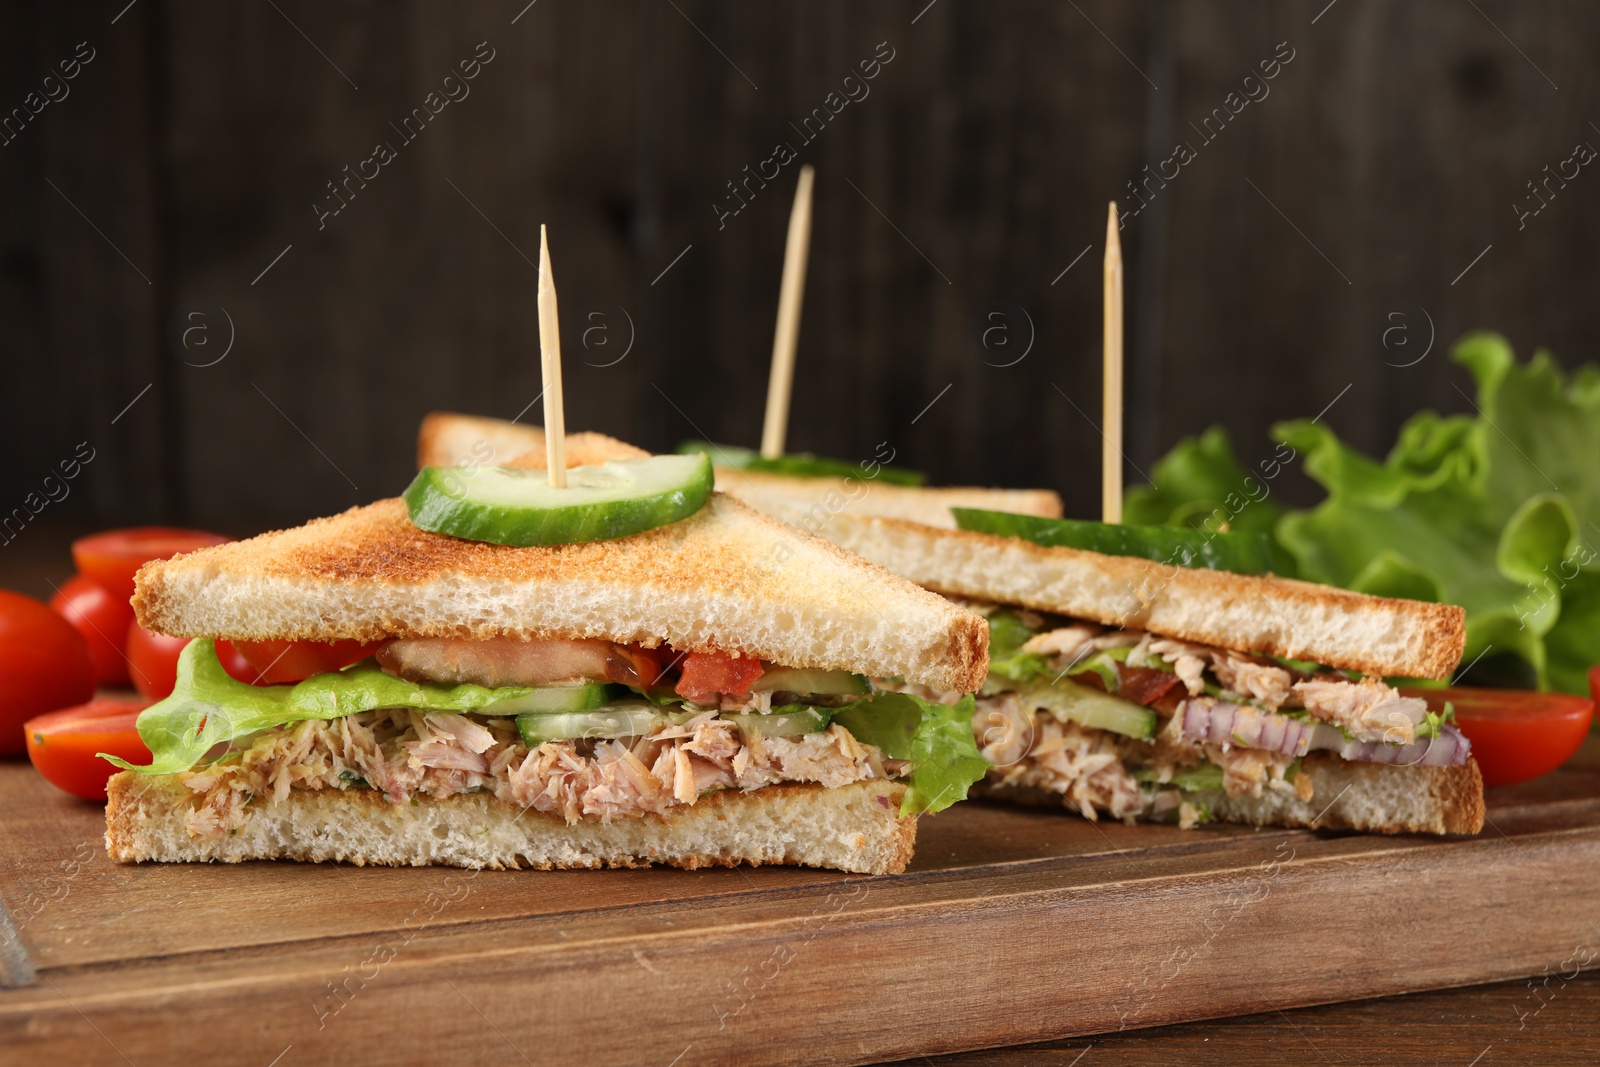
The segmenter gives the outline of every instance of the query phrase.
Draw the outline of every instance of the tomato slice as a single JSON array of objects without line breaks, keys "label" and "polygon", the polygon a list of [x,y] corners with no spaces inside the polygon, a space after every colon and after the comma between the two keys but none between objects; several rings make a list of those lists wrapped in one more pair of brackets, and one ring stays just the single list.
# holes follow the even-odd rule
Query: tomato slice
[{"label": "tomato slice", "polygon": [[76,575],[58,589],[49,604],[78,630],[87,643],[96,681],[101,686],[128,686],[130,678],[125,649],[128,628],[134,617],[133,609],[126,598],[119,598],[98,582],[83,575]]},{"label": "tomato slice", "polygon": [[1472,757],[1478,761],[1486,787],[1515,784],[1546,774],[1566,762],[1581,745],[1588,732],[1595,704],[1593,699],[1568,694],[1469,687],[1403,687],[1401,694],[1425,699],[1432,711],[1441,712],[1446,702],[1454,705],[1456,723],[1472,743]]},{"label": "tomato slice", "polygon": [[136,731],[136,717],[150,702],[131,699],[102,699],[39,716],[25,723],[27,752],[34,766],[51,784],[85,800],[105,802],[107,780],[118,769],[95,754],[105,751],[137,764],[148,764],[153,756]]},{"label": "tomato slice", "polygon": [[170,558],[180,553],[231,541],[230,537],[209,532],[171,527],[150,526],[106,531],[76,540],[72,546],[73,559],[80,573],[97,581],[125,601],[134,594],[134,575],[142,564],[151,560]]},{"label": "tomato slice", "polygon": [[0,755],[19,754],[25,750],[23,724],[38,714],[88,701],[94,695],[95,681],[88,645],[71,623],[44,603],[16,592],[0,590]]},{"label": "tomato slice", "polygon": [[716,703],[719,694],[741,699],[765,670],[759,659],[738,657],[722,652],[698,653],[685,655],[681,668],[681,675],[675,690],[681,696],[697,704],[708,706]]},{"label": "tomato slice", "polygon": [[253,676],[246,679],[256,684],[283,684],[297,682],[316,674],[338,670],[372,656],[385,642],[366,643],[350,640],[327,642],[267,640],[259,641],[239,641],[231,641],[232,646],[253,670]]}]

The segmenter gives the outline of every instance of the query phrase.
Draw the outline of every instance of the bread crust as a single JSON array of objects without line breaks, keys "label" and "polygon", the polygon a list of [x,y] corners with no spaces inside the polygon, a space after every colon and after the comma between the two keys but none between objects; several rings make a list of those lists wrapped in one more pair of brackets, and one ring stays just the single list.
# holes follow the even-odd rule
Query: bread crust
[{"label": "bread crust", "polygon": [[894,485],[864,477],[847,479],[842,477],[798,478],[762,472],[718,469],[716,475],[717,488],[768,514],[807,530],[824,525],[833,513],[843,510],[856,515],[873,515],[923,523],[937,528],[956,529],[951,507],[997,510],[1049,518],[1061,518],[1064,509],[1058,493],[1045,489],[1012,489],[958,486],[918,487]]},{"label": "bread crust", "polygon": [[[541,469],[546,468],[545,439],[542,428],[504,420],[436,411],[424,417],[418,432],[417,467],[469,464],[513,466]],[[609,461],[647,458],[651,454],[635,446],[600,433],[578,432],[567,435],[565,442],[567,467],[591,465]]]},{"label": "bread crust", "polygon": [[[1475,760],[1453,767],[1422,766],[1406,767],[1348,761],[1329,753],[1311,753],[1302,761],[1301,772],[1312,776],[1313,796],[1308,802],[1293,794],[1264,791],[1260,797],[1231,797],[1219,790],[1192,794],[1219,822],[1317,829],[1348,829],[1382,833],[1476,834],[1482,830],[1486,816],[1481,773]],[[972,788],[971,796],[1034,807],[1066,808],[1064,794],[1034,787],[1003,786],[984,782]]]},{"label": "bread crust", "polygon": [[569,825],[556,816],[523,808],[486,794],[460,794],[445,798],[419,797],[411,804],[393,805],[370,790],[293,790],[284,801],[263,803],[233,835],[213,840],[190,837],[182,825],[193,797],[175,776],[146,776],[124,771],[108,782],[106,847],[111,858],[123,862],[234,862],[275,859],[396,866],[438,865],[496,869],[563,869],[667,865],[688,869],[763,863],[830,867],[868,874],[902,874],[913,855],[917,818],[897,814],[906,786],[895,781],[866,781],[832,789],[812,784],[781,784],[747,792],[725,789],[668,812]]},{"label": "bread crust", "polygon": [[1445,679],[1460,661],[1465,639],[1465,611],[1453,605],[1377,597],[1273,575],[1248,575],[1194,568],[1064,547],[1041,547],[1022,540],[974,532],[936,529],[912,522],[839,513],[817,531],[835,543],[937,592],[1022,606],[1231,649],[1298,659],[1374,675]]},{"label": "bread crust", "polygon": [[390,499],[297,527],[146,564],[137,575],[133,605],[142,627],[175,636],[326,641],[420,637],[494,638],[593,637],[654,647],[667,643],[680,652],[723,650],[782,664],[903,678],[936,688],[966,692],[979,688],[987,670],[987,627],[983,620],[912,583],[716,493],[705,508],[688,519],[626,538],[580,544],[521,548],[469,541],[421,530],[411,523],[402,500]]}]

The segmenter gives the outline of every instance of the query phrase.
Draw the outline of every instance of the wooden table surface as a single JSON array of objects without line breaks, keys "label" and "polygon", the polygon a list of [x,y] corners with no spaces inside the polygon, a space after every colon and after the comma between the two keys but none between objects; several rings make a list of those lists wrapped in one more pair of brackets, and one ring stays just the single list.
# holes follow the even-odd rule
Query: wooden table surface
[{"label": "wooden table surface", "polygon": [[[1232,1012],[1258,1010],[1259,1014],[1237,1015],[1232,1018],[1103,1034],[1066,1040],[936,1057],[918,1057],[904,1062],[950,1064],[1081,1064],[1085,1067],[1111,1063],[1284,1064],[1290,1056],[1300,1063],[1367,1063],[1492,1065],[1511,1063],[1595,1063],[1600,1054],[1600,976],[1568,973],[1558,952],[1539,979],[1512,981],[1453,990],[1402,995],[1323,1006],[1280,1010],[1288,1003],[1272,980],[1241,997],[1237,988],[1231,991]],[[957,876],[963,864],[979,862],[1016,869],[1019,884],[1010,891],[1023,892],[1028,869],[1069,871],[1116,863],[1120,849],[1153,849],[1149,856],[1172,855],[1168,861],[1178,866],[1193,863],[1194,837],[1169,842],[1146,838],[1162,829],[1107,826],[1104,846],[1071,842],[1092,830],[1080,820],[1038,813],[1017,814],[976,806],[964,816],[929,825],[917,867],[927,867],[919,893],[940,894],[940,885]],[[96,961],[104,958],[108,940],[151,941],[149,946],[132,945],[126,953],[149,961],[158,980],[162,957],[173,945],[158,943],[169,934],[147,927],[141,935],[138,922],[107,909],[93,908],[95,923],[78,929],[76,921],[57,922],[92,897],[84,895],[107,873],[100,869],[105,856],[95,841],[85,847],[94,855],[80,858],[88,875],[70,899],[52,907],[33,928],[22,932],[44,974],[63,997],[91,989]],[[1506,926],[1549,932],[1562,907],[1572,907],[1571,885],[1582,885],[1586,867],[1580,865],[1576,884],[1568,871],[1563,882],[1567,889],[1552,891],[1549,876],[1541,877],[1551,851],[1521,857],[1521,850],[1559,846],[1560,835],[1570,830],[1582,837],[1586,815],[1579,819],[1577,803],[1556,802],[1551,815],[1528,816],[1545,829],[1529,829],[1525,837],[1514,823],[1525,807],[1518,798],[1507,796],[1498,805],[1506,815],[1504,845],[1526,861],[1527,903],[1501,920]],[[1478,861],[1484,864],[1484,881],[1488,881],[1488,856],[1455,868],[1444,879],[1415,867],[1424,853],[1393,851],[1384,839],[1347,835],[1324,839],[1307,834],[1300,848],[1302,860],[1316,864],[1312,852],[1325,856],[1321,864],[1360,866],[1365,851],[1391,865],[1396,879],[1412,888],[1423,884],[1437,901],[1436,912],[1425,908],[1421,914],[1437,913],[1446,926],[1455,893],[1472,893]],[[1419,929],[1414,908],[1409,921],[1378,939],[1367,939],[1360,954],[1340,953],[1336,944],[1319,945],[1321,952],[1305,954],[1304,962],[1264,959],[1258,976],[1273,972],[1291,985],[1299,981],[1298,1003],[1305,1004],[1319,998],[1303,993],[1308,977],[1314,986],[1325,979],[1304,973],[1306,967],[1329,966],[1342,970],[1403,971],[1418,945],[1429,944],[1435,952],[1440,941],[1425,919]],[[7,761],[0,768],[13,802],[25,802],[44,825],[59,823],[48,836],[52,840],[90,841],[94,813],[52,793],[24,767]],[[0,586],[47,593],[50,582],[60,583],[70,566],[58,541],[53,549],[0,561]],[[144,1046],[144,1056],[123,1042],[121,1051],[99,1027],[125,1025],[128,1020],[95,1011],[92,1005],[79,1044],[69,1046],[73,1063],[124,1063],[123,1050],[133,1053],[133,1063],[162,1062],[149,1056],[151,1045]],[[341,879],[339,886],[364,885],[387,895],[401,879],[436,877],[422,872],[394,872],[392,879],[377,871],[318,872],[301,867],[295,882],[309,898],[329,889],[328,879]],[[3,853],[13,876],[32,882],[30,871],[46,869],[32,862],[36,844],[19,839],[15,828],[23,824],[10,818]],[[982,1007],[999,1019],[1012,1012],[1021,1014],[1037,1012],[1040,998],[1027,985],[1038,983],[1035,977],[1019,984],[1014,994],[991,996]],[[543,1062],[536,1048],[523,1043],[516,1050],[490,1032],[477,1050],[479,1063]],[[806,892],[827,877],[819,872],[763,870],[757,876],[780,896]],[[1275,853],[1278,835],[1271,831],[1236,840],[1225,831],[1214,847],[1245,851],[1226,863],[1236,866],[1255,862],[1254,852]],[[221,868],[191,868],[185,883],[201,895],[200,913],[211,902],[204,898],[235,877]],[[750,876],[707,873],[702,877],[667,876],[660,884],[674,886],[713,879],[725,890],[744,891]],[[1600,745],[1592,740],[1583,758],[1578,791],[1592,797],[1590,778],[1600,777]],[[222,974],[241,951],[220,943],[196,957]],[[1064,868],[1044,852],[1086,848],[1109,854]],[[621,872],[606,882],[585,882],[601,897],[616,895],[622,905],[624,880],[646,872]],[[39,1027],[76,1026],[77,1015],[53,1011],[40,1000]],[[288,1049],[282,1067],[320,1061],[314,1042],[302,1042],[298,1050]],[[1088,1001],[1112,999],[1118,991],[1086,985],[1062,999]],[[148,869],[132,881],[151,888],[176,876],[158,869]],[[159,911],[160,893],[141,898],[136,891],[127,898],[129,908]],[[158,1010],[178,1028],[185,1012],[170,998]],[[1581,905],[1584,916],[1564,915],[1574,929],[1591,925],[1592,900]],[[1509,961],[1497,974],[1535,973],[1542,968]],[[506,898],[504,922],[520,922],[521,904]],[[1330,973],[1325,978],[1328,988],[1351,987],[1348,974]],[[1314,897],[1299,902],[1309,918],[1324,905]],[[1054,981],[1071,984],[1077,977],[1069,966],[1058,970]],[[886,887],[875,900],[884,901],[905,890]],[[1600,945],[1599,931],[1583,937],[1580,945]],[[1291,903],[1290,881],[1274,891]],[[366,936],[352,927],[350,931],[330,930],[332,936]],[[1342,900],[1331,896],[1324,906],[1335,914]],[[1526,797],[1531,800],[1550,801],[1535,787]],[[1593,839],[1583,835],[1590,852],[1585,862],[1592,866]],[[1419,988],[1421,983],[1400,981],[1393,988]],[[1280,955],[1285,941],[1280,936],[1270,951]],[[495,895],[485,892],[479,899],[495,907]],[[0,1044],[0,1063],[10,1063],[6,1047]],[[1463,937],[1461,957],[1473,955]],[[1541,959],[1551,951],[1548,943],[1535,954]],[[1048,850],[1038,851],[1034,841],[1049,842]],[[8,890],[6,897],[15,914],[17,904]],[[1039,819],[1061,819],[1055,828]],[[941,873],[959,855],[951,874]],[[1372,924],[1382,923],[1382,914],[1373,914]],[[241,1062],[255,1063],[253,1050]],[[1008,837],[1027,839],[1026,844],[1004,840]],[[1072,1027],[1059,1027],[1057,1033],[1074,1032]],[[259,955],[262,963],[272,962],[268,955]],[[673,1057],[661,1056],[662,1067]],[[1130,936],[1124,925],[1119,936]],[[569,880],[594,876],[565,876]],[[92,952],[88,942],[99,942]]]}]

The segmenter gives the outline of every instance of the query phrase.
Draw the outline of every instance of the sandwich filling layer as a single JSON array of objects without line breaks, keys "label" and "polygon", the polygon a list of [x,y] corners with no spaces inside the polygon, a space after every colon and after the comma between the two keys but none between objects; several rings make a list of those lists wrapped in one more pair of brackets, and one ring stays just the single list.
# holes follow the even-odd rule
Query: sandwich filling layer
[{"label": "sandwich filling layer", "polygon": [[865,780],[894,779],[907,785],[902,815],[939,810],[962,798],[986,769],[970,728],[971,699],[935,703],[911,694],[874,690],[864,678],[846,672],[792,669],[716,652],[686,654],[589,640],[514,641],[414,640],[386,642],[371,659],[285,685],[254,685],[227,675],[211,641],[202,638],[183,649],[174,694],[142,713],[138,727],[154,758],[140,773],[175,775],[193,802],[183,824],[195,837],[216,838],[238,829],[261,806],[282,803],[294,790],[365,790],[396,806],[465,793],[489,793],[506,803],[576,822],[662,814],[720,790],[807,783],[834,788]]},{"label": "sandwich filling layer", "polygon": [[[1176,817],[1185,827],[1209,818],[1202,795],[1222,791],[1232,798],[1282,791],[1309,802],[1314,791],[1311,776],[1299,773],[1303,757],[1325,751],[1343,760],[1410,766],[1452,766],[1467,763],[1471,744],[1449,719],[1429,711],[1423,700],[1404,697],[1381,680],[1318,667],[981,602],[965,605],[989,618],[992,660],[972,718],[975,741],[989,764],[987,784],[1060,794],[1064,803],[1092,819],[1101,811],[1123,820]],[[954,697],[913,686],[897,687],[929,699],[948,700]]]}]

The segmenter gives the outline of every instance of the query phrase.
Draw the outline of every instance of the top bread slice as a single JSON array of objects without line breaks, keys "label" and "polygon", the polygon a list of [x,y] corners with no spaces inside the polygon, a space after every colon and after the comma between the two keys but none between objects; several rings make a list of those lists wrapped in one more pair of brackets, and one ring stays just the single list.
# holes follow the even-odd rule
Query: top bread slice
[{"label": "top bread slice", "polygon": [[[418,433],[418,467],[472,464],[543,469],[547,466],[545,436],[541,428],[500,419],[436,412],[424,417]],[[600,433],[578,432],[565,437],[565,458],[568,467],[645,458],[651,454],[635,446]]]},{"label": "top bread slice", "polygon": [[1057,492],[1043,489],[1005,489],[974,487],[913,487],[888,484],[866,478],[820,477],[799,478],[763,472],[719,468],[716,472],[717,488],[768,514],[808,528],[836,510],[846,509],[856,514],[902,519],[951,530],[957,527],[950,508],[959,507],[1004,511],[1049,518],[1061,518],[1063,505]]},{"label": "top bread slice", "polygon": [[587,637],[691,651],[725,650],[790,666],[899,677],[935,688],[967,692],[979,687],[987,670],[987,627],[982,619],[915,585],[715,492],[704,509],[683,520],[622,539],[552,546],[514,547],[463,540],[422,530],[411,523],[404,502],[393,498],[307,524],[146,564],[137,574],[133,604],[142,627],[175,636],[255,640],[370,641],[394,637]]},{"label": "top bread slice", "polygon": [[[1062,516],[1062,501],[1055,491],[1042,489],[996,489],[977,487],[913,487],[892,485],[867,478],[799,477],[718,467],[715,487],[766,513],[788,518],[791,505],[827,509],[847,506],[856,513],[901,518],[943,528],[956,528],[950,508],[963,507],[1008,511],[1050,518]],[[438,412],[426,415],[418,433],[418,466],[446,466],[472,462],[543,469],[546,464],[543,429],[498,419]],[[641,458],[649,453],[602,434],[581,432],[565,438],[568,466]]]},{"label": "top bread slice", "polygon": [[835,513],[814,531],[850,551],[935,591],[1036,609],[1229,649],[1316,662],[1325,666],[1390,677],[1446,678],[1460,661],[1465,638],[1464,610],[1457,606],[1371,596],[1286,578],[1180,567],[1154,561],[1062,547],[1042,547],[1023,540],[973,532],[941,530],[910,522],[845,513]]}]

